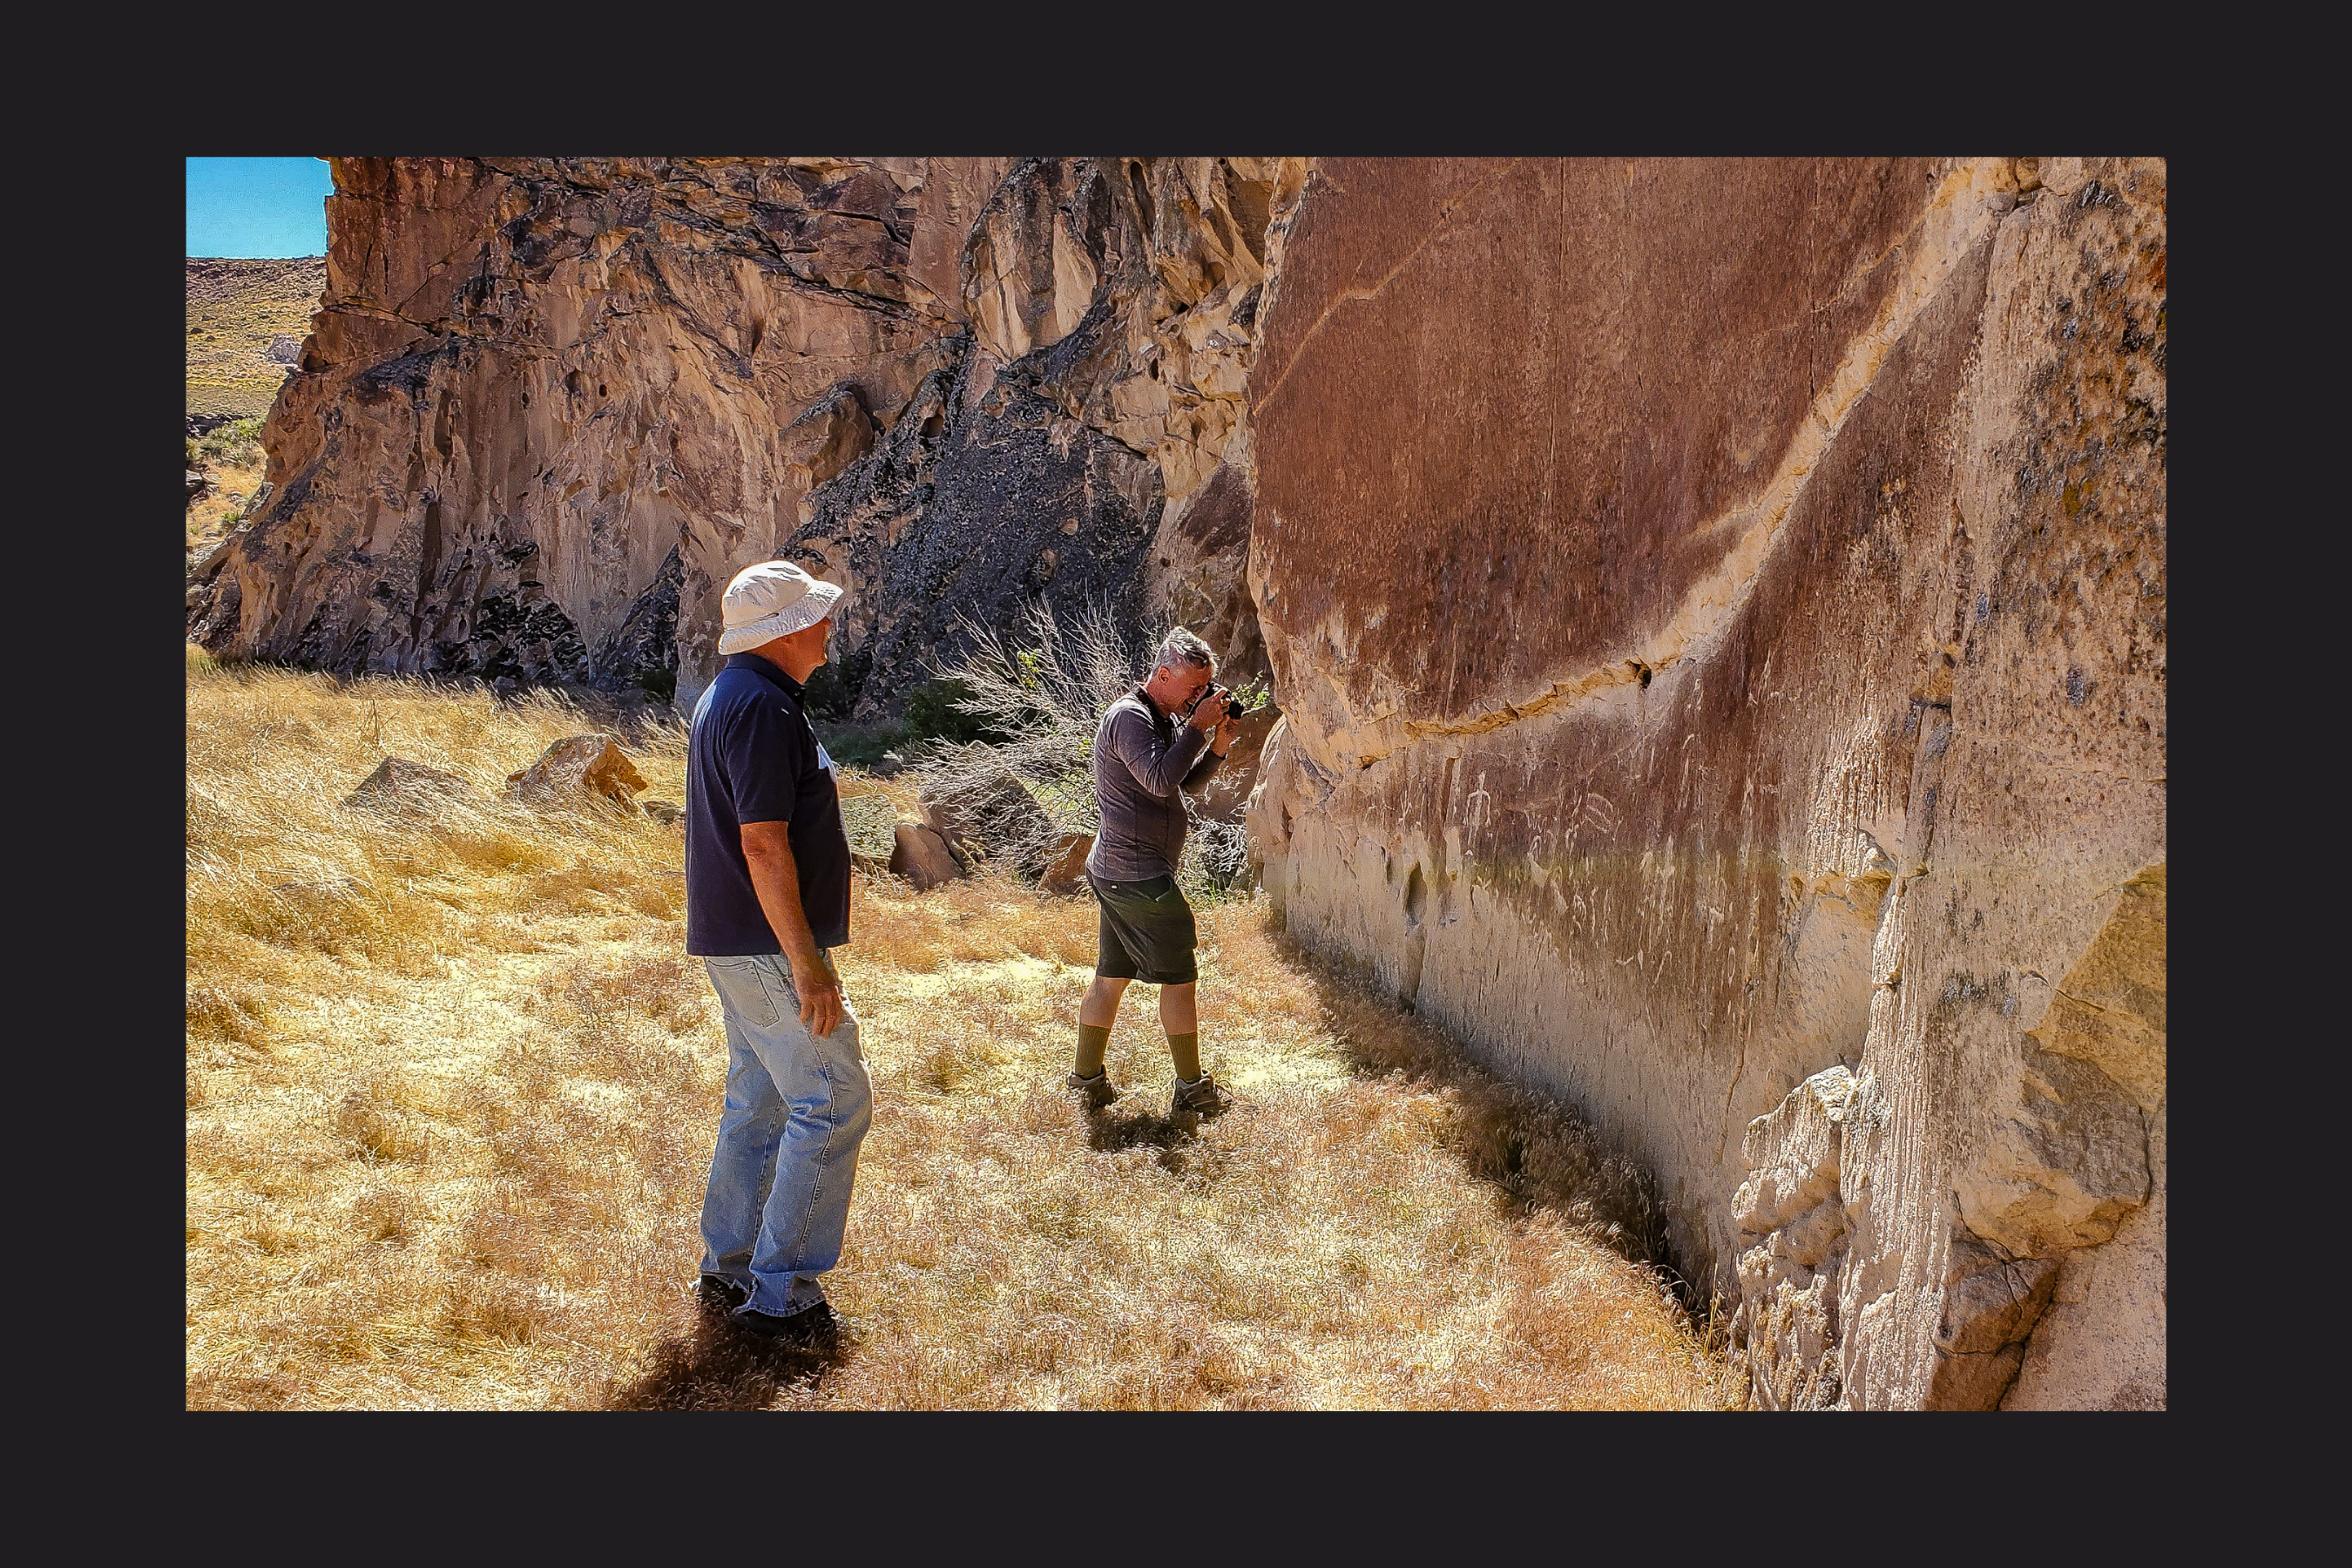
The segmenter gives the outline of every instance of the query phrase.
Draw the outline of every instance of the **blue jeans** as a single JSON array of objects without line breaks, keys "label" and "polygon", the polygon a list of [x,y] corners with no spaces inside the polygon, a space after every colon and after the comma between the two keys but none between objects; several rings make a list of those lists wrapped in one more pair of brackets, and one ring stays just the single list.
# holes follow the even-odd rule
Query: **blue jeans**
[{"label": "blue jeans", "polygon": [[824,1300],[819,1277],[840,1259],[859,1145],[871,1121],[871,1087],[857,1045],[857,1023],[845,998],[843,1020],[830,1036],[817,1037],[803,1024],[789,970],[780,954],[706,957],[706,969],[722,1006],[730,1060],[724,1105],[701,1220],[705,1249],[700,1271],[734,1281],[751,1291],[745,1309],[782,1316]]}]

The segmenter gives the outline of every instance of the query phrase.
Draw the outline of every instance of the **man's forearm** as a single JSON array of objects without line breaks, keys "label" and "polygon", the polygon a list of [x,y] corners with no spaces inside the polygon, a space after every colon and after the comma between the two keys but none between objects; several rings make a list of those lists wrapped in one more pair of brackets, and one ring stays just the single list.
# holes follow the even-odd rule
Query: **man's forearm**
[{"label": "man's forearm", "polygon": [[[1156,738],[1147,731],[1132,737],[1135,751],[1122,753],[1122,758],[1146,792],[1162,799],[1176,794],[1196,760],[1192,748],[1205,743],[1206,736],[1189,723],[1180,724],[1166,748],[1155,751]],[[1141,752],[1141,765],[1138,767],[1134,752]]]},{"label": "man's forearm", "polygon": [[777,843],[759,853],[747,848],[746,862],[761,906],[783,951],[795,968],[809,968],[829,974],[832,969],[815,941],[799,895],[796,865],[787,843]]}]

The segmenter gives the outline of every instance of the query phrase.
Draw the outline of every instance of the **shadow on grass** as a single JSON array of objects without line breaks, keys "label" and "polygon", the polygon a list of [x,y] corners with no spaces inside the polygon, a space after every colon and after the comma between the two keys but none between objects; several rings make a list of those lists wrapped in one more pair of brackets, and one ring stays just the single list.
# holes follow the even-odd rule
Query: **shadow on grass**
[{"label": "shadow on grass", "polygon": [[1205,1179],[1223,1163],[1198,1136],[1202,1119],[1198,1114],[1175,1117],[1118,1104],[1087,1112],[1089,1147],[1097,1152],[1116,1152],[1144,1145],[1156,1149],[1156,1163],[1171,1173]]},{"label": "shadow on grass", "polygon": [[1707,1303],[1694,1297],[1671,1246],[1663,1202],[1654,1175],[1596,1131],[1575,1104],[1528,1085],[1513,1082],[1478,1066],[1445,1032],[1382,990],[1370,970],[1317,953],[1285,932],[1276,935],[1276,951],[1309,980],[1329,1033],[1356,1073],[1369,1079],[1392,1078],[1448,1096],[1455,1109],[1445,1140],[1475,1176],[1499,1186],[1517,1208],[1557,1214],[1626,1259],[1652,1269],[1690,1307],[1705,1314]]},{"label": "shadow on grass", "polygon": [[769,1407],[784,1388],[814,1384],[845,1360],[855,1345],[848,1331],[832,1350],[820,1352],[793,1349],[740,1329],[716,1310],[698,1306],[689,1332],[663,1339],[649,1354],[646,1372],[609,1394],[604,1407],[615,1410],[758,1410]]}]

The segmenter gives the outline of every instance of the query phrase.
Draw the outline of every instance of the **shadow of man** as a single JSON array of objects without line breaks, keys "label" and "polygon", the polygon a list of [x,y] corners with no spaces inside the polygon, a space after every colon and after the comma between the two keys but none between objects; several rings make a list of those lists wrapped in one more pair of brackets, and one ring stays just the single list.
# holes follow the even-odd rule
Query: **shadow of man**
[{"label": "shadow of man", "polygon": [[1197,1112],[1171,1118],[1147,1110],[1130,1110],[1116,1105],[1086,1112],[1089,1148],[1097,1152],[1114,1152],[1147,1144],[1156,1150],[1155,1163],[1172,1174],[1184,1174],[1190,1166],[1202,1174],[1209,1174],[1199,1156],[1205,1152],[1199,1136],[1202,1119]]},{"label": "shadow of man", "polygon": [[852,1335],[846,1331],[832,1349],[819,1352],[792,1348],[739,1328],[715,1309],[698,1305],[693,1325],[687,1334],[667,1336],[655,1347],[644,1373],[611,1393],[604,1407],[616,1410],[756,1410],[767,1408],[785,1388],[813,1386],[845,1360],[852,1348]]}]

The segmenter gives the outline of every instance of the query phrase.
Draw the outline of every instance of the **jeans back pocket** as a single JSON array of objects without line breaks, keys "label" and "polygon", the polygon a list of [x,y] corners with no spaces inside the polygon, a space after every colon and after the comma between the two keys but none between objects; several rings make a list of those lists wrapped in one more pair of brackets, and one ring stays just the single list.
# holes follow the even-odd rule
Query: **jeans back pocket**
[{"label": "jeans back pocket", "polygon": [[774,1026],[778,1019],[777,1005],[761,962],[757,956],[706,957],[706,968],[722,1005],[749,1025],[763,1028]]}]

